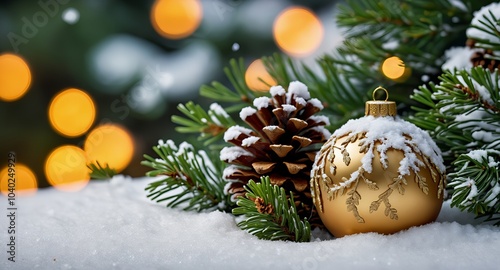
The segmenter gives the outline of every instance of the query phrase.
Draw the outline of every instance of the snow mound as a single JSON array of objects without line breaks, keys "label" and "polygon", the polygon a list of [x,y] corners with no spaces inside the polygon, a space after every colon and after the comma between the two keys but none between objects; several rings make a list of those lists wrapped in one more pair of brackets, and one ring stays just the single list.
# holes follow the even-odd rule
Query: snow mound
[{"label": "snow mound", "polygon": [[386,236],[374,233],[352,235],[337,239],[323,240],[316,237],[314,241],[309,243],[275,242],[260,240],[238,228],[232,215],[220,212],[196,213],[166,208],[148,201],[144,188],[153,179],[149,178],[133,179],[122,176],[117,176],[109,181],[94,181],[77,193],[65,193],[52,189],[39,190],[34,197],[17,197],[16,242],[16,262],[9,262],[5,253],[7,240],[7,201],[5,197],[1,221],[4,232],[0,234],[0,242],[4,248],[0,269],[200,269],[200,265],[205,269],[453,269],[495,269],[500,251],[500,228],[489,225],[478,225],[473,216],[450,208],[449,203],[445,203],[437,222]]}]

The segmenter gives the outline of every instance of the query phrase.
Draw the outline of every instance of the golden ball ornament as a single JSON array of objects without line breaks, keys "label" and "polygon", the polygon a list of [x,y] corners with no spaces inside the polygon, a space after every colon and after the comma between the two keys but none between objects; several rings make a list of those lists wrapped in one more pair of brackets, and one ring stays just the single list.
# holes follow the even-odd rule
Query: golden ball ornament
[{"label": "golden ball ornament", "polygon": [[[396,104],[391,101],[375,99],[366,103],[365,116],[348,122],[333,133],[329,140],[323,145],[317,156],[311,172],[311,190],[315,206],[326,228],[336,237],[365,232],[374,232],[389,234],[415,226],[422,225],[433,221],[437,218],[443,202],[445,183],[445,169],[440,151],[429,134],[410,123],[396,117]],[[388,98],[387,89],[379,87],[373,91],[384,90]]]}]

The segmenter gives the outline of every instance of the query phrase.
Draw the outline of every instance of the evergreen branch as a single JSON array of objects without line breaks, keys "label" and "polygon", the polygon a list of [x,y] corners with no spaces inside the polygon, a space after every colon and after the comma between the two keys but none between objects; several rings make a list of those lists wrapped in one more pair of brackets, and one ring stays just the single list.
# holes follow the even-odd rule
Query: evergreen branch
[{"label": "evergreen branch", "polygon": [[245,188],[247,190],[246,197],[240,197],[237,202],[238,207],[233,209],[233,214],[238,215],[245,215],[246,219],[238,223],[238,226],[261,239],[272,240],[288,240],[298,242],[306,242],[310,241],[311,229],[309,222],[305,219],[301,220],[297,212],[291,191],[288,197],[284,189],[270,183],[269,177],[261,177],[261,183],[256,183],[251,179]]},{"label": "evergreen branch", "polygon": [[[438,76],[441,72],[439,67],[443,62],[442,56],[445,50],[458,42],[463,42],[463,38],[475,10],[485,5],[487,1],[461,1],[442,0],[408,1],[384,0],[380,1],[362,0],[348,0],[345,5],[339,5],[340,12],[337,16],[337,21],[340,26],[348,29],[345,33],[346,39],[333,56],[324,58],[336,74],[341,74],[341,80],[350,80],[353,86],[347,85],[348,92],[358,92],[358,100],[367,100],[365,94],[380,84],[391,89],[392,99],[404,103],[408,102],[409,90],[413,89],[419,85],[423,75],[433,78]],[[406,69],[411,71],[412,76],[393,80],[386,78],[380,70],[384,60],[392,56],[397,56],[403,61]],[[325,73],[327,78],[335,82],[337,79],[329,73]]]},{"label": "evergreen branch", "polygon": [[216,100],[228,102],[237,102],[241,101],[242,97],[225,86],[218,82],[213,82],[212,81],[211,86],[203,85],[200,89],[200,95],[209,98],[213,100]]},{"label": "evergreen branch", "polygon": [[212,104],[207,112],[200,106],[191,101],[184,105],[179,103],[178,107],[179,111],[183,113],[185,117],[174,115],[171,121],[181,126],[175,128],[180,133],[200,133],[199,140],[204,141],[204,145],[209,145],[219,140],[221,140],[224,133],[229,127],[235,125],[235,122],[221,106],[215,103]]},{"label": "evergreen branch", "polygon": [[463,211],[473,212],[477,217],[486,217],[486,220],[491,220],[496,221],[495,225],[500,225],[500,175],[499,171],[500,159],[500,151],[476,150],[466,154],[460,155],[454,163],[455,168],[461,168],[456,172],[450,174],[450,178],[454,180],[449,184],[454,189],[451,206],[457,207]]},{"label": "evergreen branch", "polygon": [[300,73],[298,73],[295,65],[291,59],[278,53],[274,53],[272,56],[266,57],[262,57],[261,59],[268,72],[276,81],[278,85],[289,85],[290,82],[294,80],[300,80]]},{"label": "evergreen branch", "polygon": [[[438,45],[439,48],[444,49],[443,45],[446,43],[444,36],[448,37],[459,32],[463,32],[468,25],[472,17],[472,13],[470,1],[463,1],[464,6],[468,7],[466,11],[462,9],[449,0],[404,1],[390,0],[373,1],[367,0],[348,0],[345,5],[339,5],[339,14],[337,18],[338,25],[350,29],[346,33],[348,38],[357,38],[365,36],[372,40],[378,40],[389,41],[389,39],[393,39],[407,43],[423,50],[422,46],[426,47]],[[426,40],[422,43],[422,39]]]},{"label": "evergreen branch", "polygon": [[[344,76],[344,67],[333,62],[331,57],[326,56],[318,60],[318,66],[314,69],[303,64],[296,64],[288,57],[276,53],[269,57],[261,58],[270,75],[276,80],[278,85],[287,85],[292,81],[296,80],[307,83],[308,88],[312,96],[321,100],[325,107],[324,112],[334,119],[331,121],[333,129],[339,127],[351,118],[361,116],[363,112],[362,109],[368,96],[367,91],[374,89],[369,86],[353,86],[353,80],[347,76]],[[359,84],[360,80],[355,83]]]},{"label": "evergreen branch", "polygon": [[[448,0],[403,2],[392,0],[375,1],[362,0],[360,1],[349,1],[346,6],[341,6],[341,11],[337,17],[339,25],[350,27],[347,38],[334,54],[321,57],[317,62],[318,66],[310,67],[293,61],[288,57],[278,54],[261,58],[267,70],[279,85],[288,85],[291,81],[298,80],[306,83],[312,96],[322,100],[325,107],[324,112],[330,115],[332,128],[338,128],[349,119],[358,117],[363,115],[364,102],[370,97],[369,93],[380,84],[391,88],[393,100],[406,102],[411,90],[419,84],[422,75],[437,75],[440,71],[437,65],[443,61],[441,57],[445,49],[455,42],[456,37],[462,37],[472,17],[473,7],[469,0],[465,2],[466,10],[458,8]],[[202,95],[216,99],[236,103],[234,109],[240,109],[255,98],[256,93],[249,90],[245,83],[243,60],[232,59],[225,72],[235,92],[219,83],[213,83],[211,87],[205,86],[201,89]],[[391,56],[399,56],[414,76],[408,78],[404,81],[396,81],[386,78],[380,70],[383,61]],[[445,39],[437,33],[444,33]]]},{"label": "evergreen branch", "polygon": [[114,169],[109,167],[109,164],[106,163],[105,167],[102,166],[99,162],[100,161],[95,161],[95,163],[91,163],[87,164],[87,166],[90,170],[90,178],[93,179],[109,179],[116,175],[117,171]]},{"label": "evergreen branch", "polygon": [[[364,104],[368,97],[367,93],[375,88],[370,86],[376,81],[369,79],[378,75],[368,68],[368,65],[359,65],[353,64],[342,56],[340,48],[336,59],[332,57],[327,56],[321,60],[320,64],[326,76],[325,88],[331,92],[323,91],[317,95],[321,98],[327,101],[333,107],[336,112],[349,118],[356,118],[362,116],[363,112]],[[357,80],[358,76],[366,76],[366,80],[361,81]],[[353,72],[357,72],[357,76],[351,76]]]},{"label": "evergreen branch", "polygon": [[[278,85],[288,85],[292,81],[299,81],[306,82],[312,97],[322,100],[325,107],[325,111],[332,119],[331,123],[333,128],[339,127],[349,119],[362,116],[365,101],[369,98],[368,93],[378,86],[382,77],[380,71],[369,66],[342,59],[337,61],[330,57],[326,56],[318,61],[318,66],[314,69],[303,64],[297,64],[290,58],[277,53],[269,57],[263,57],[262,60],[268,72]],[[269,94],[264,92],[255,92],[249,89],[245,81],[244,63],[242,59],[237,60],[232,59],[229,66],[224,69],[234,91],[218,82],[214,82],[209,86],[203,85],[200,90],[201,95],[219,101],[229,102],[234,104],[224,110],[228,113],[241,110],[245,106],[252,103],[255,98]],[[173,116],[172,121],[183,126],[176,128],[178,132],[202,133],[201,139],[214,136],[211,132],[213,127],[207,126],[208,122],[204,123],[203,118],[208,119],[201,107],[189,103],[185,105],[179,105],[179,109],[186,117]],[[364,76],[363,80],[357,80],[360,75]],[[353,73],[345,72],[349,68]],[[359,73],[350,77],[355,71]],[[223,125],[224,131],[227,126]],[[379,58],[383,61],[384,57]]]},{"label": "evergreen branch", "polygon": [[231,205],[230,199],[224,192],[225,181],[222,177],[223,163],[217,158],[211,157],[203,150],[195,151],[193,146],[185,142],[181,143],[178,147],[170,140],[165,143],[160,139],[159,145],[152,148],[160,158],[154,158],[148,155],[144,155],[145,160],[140,163],[153,169],[147,173],[147,176],[165,176],[160,179],[152,182],[144,189],[150,193],[146,196],[155,202],[167,202],[166,206],[171,208],[180,207],[184,210],[193,210],[197,211],[218,209],[219,210],[227,210]]},{"label": "evergreen branch", "polygon": [[252,90],[251,90],[246,83],[245,78],[245,72],[246,70],[243,58],[237,59],[230,59],[229,66],[224,68],[224,73],[236,91],[233,91],[227,87],[218,82],[212,82],[211,86],[205,85],[201,87],[200,92],[201,95],[216,101],[222,101],[236,103],[241,107],[240,109],[245,106],[245,103],[251,103],[257,97],[263,94]]},{"label": "evergreen branch", "polygon": [[415,91],[411,98],[423,104],[432,105],[430,109],[414,108],[417,112],[410,120],[418,126],[428,130],[442,148],[450,150],[443,153],[445,159],[453,160],[459,155],[474,149],[500,149],[500,142],[491,138],[500,138],[500,91],[497,72],[491,73],[479,66],[468,71],[448,71],[438,78],[442,81],[439,85],[431,84],[421,87]]},{"label": "evergreen branch", "polygon": [[442,153],[445,160],[449,161],[451,170],[449,188],[453,188],[452,201],[451,207],[457,207],[462,210],[472,212],[479,217],[484,217],[488,220],[497,221],[495,225],[500,225],[500,181],[499,177],[500,165],[500,99],[499,74],[480,67],[469,70],[453,71],[447,71],[441,76],[439,85],[431,84],[419,88],[411,98],[430,107],[430,109],[416,108],[417,113],[410,120],[420,127],[429,130],[430,134],[442,149],[447,149]]},{"label": "evergreen branch", "polygon": [[[500,51],[500,28],[498,27],[500,24],[500,18],[497,18],[489,9],[487,14],[485,15],[475,23],[473,22],[470,27],[479,30],[481,33],[481,37],[475,36],[475,33],[473,31],[468,37],[473,39],[475,43],[474,42],[474,47],[481,48],[488,50],[493,50]],[[491,36],[485,38],[485,34]]]}]

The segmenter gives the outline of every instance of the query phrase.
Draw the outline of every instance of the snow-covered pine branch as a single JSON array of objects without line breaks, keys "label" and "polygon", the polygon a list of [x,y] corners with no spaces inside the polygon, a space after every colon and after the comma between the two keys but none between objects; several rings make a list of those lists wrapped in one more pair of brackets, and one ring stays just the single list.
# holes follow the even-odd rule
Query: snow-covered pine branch
[{"label": "snow-covered pine branch", "polygon": [[[411,121],[429,131],[443,151],[444,158],[449,162],[449,187],[453,188],[452,193],[452,206],[457,207],[462,210],[472,212],[478,216],[485,216],[490,220],[499,220],[500,210],[500,168],[499,164],[500,156],[500,87],[498,54],[500,56],[500,33],[499,20],[500,4],[492,3],[475,12],[470,26],[467,30],[468,47],[451,49],[444,55],[447,59],[442,68],[446,71],[439,78],[440,84],[431,83],[427,86],[421,86],[411,98],[431,108],[415,108],[417,112]],[[495,224],[500,225],[500,221]]]},{"label": "snow-covered pine branch", "polygon": [[259,184],[252,180],[244,187],[247,191],[245,197],[240,197],[237,202],[238,207],[233,209],[233,214],[238,215],[243,215],[245,219],[237,224],[241,229],[245,230],[261,239],[274,240],[288,240],[298,242],[306,242],[310,241],[311,235],[311,227],[307,219],[301,219],[297,212],[292,193],[288,197],[285,190],[276,185],[272,185],[268,176],[261,177]]},{"label": "snow-covered pine branch", "polygon": [[191,144],[184,142],[177,147],[173,141],[169,140],[166,142],[160,139],[158,146],[152,147],[158,156],[158,159],[145,155],[145,159],[141,164],[153,169],[146,174],[153,177],[161,176],[161,178],[150,183],[146,188],[150,199],[159,203],[166,203],[166,207],[178,207],[184,210],[193,210],[197,211],[208,210],[228,210],[231,204],[229,198],[224,192],[224,187],[226,183],[222,177],[223,163],[217,158],[211,157],[203,150],[196,150]]}]

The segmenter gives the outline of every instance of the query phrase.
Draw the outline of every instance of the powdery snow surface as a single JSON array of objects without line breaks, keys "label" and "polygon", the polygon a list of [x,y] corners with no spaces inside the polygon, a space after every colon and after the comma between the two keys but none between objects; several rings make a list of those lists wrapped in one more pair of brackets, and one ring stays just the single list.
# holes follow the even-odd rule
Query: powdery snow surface
[{"label": "powdery snow surface", "polygon": [[18,207],[16,223],[16,263],[9,262],[5,253],[7,240],[6,197],[1,211],[3,232],[0,241],[3,248],[0,269],[406,269],[498,269],[498,255],[500,251],[500,228],[489,225],[475,225],[476,221],[470,215],[451,209],[446,202],[437,222],[386,236],[374,233],[360,234],[337,239],[323,240],[307,243],[275,242],[260,240],[238,228],[232,216],[222,212],[197,213],[165,208],[148,201],[143,190],[146,184],[153,180],[148,178],[133,179],[117,176],[110,181],[92,182],[82,191],[75,193],[66,193],[52,189],[40,190],[34,197],[18,197],[16,202]]},{"label": "powdery snow surface", "polygon": [[442,70],[448,70],[452,71],[455,69],[468,69],[473,67],[470,58],[478,49],[473,49],[466,47],[453,47],[449,49],[445,52],[446,62],[442,66]]}]

